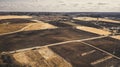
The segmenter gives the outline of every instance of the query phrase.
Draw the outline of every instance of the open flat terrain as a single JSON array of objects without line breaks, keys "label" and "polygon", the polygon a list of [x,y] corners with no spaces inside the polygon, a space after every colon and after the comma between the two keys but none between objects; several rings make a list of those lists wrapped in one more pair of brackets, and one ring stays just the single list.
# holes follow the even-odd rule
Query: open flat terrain
[{"label": "open flat terrain", "polygon": [[13,15],[7,15],[3,16],[5,15],[0,15],[0,20],[3,19],[16,19],[14,18],[19,19],[17,18],[21,19],[19,18],[23,19],[32,18],[31,16],[21,15],[23,16]]},{"label": "open flat terrain", "polygon": [[26,65],[30,66],[29,65],[31,66],[38,67],[56,67],[54,66],[61,67],[65,66],[68,67],[72,67],[72,65],[61,57],[52,51],[51,49],[47,48],[42,48],[38,50],[32,50],[24,52],[18,53],[16,53],[12,55],[15,60],[16,61],[22,64],[28,66]]},{"label": "open flat terrain", "polygon": [[[77,17],[73,19],[75,19],[85,21],[96,21],[98,18],[92,17]],[[100,18],[99,17],[99,21],[102,21],[112,23],[120,23],[120,21],[108,19],[106,18]]]},{"label": "open flat terrain", "polygon": [[[90,32],[101,35],[107,35],[111,34],[111,32],[102,30],[100,29],[98,29],[90,27],[82,26],[84,27],[80,26],[78,26],[75,28],[82,30]],[[102,33],[101,34],[101,32],[102,32]]]},{"label": "open flat terrain", "polygon": [[[109,56],[109,55],[105,53],[95,49],[85,44],[81,43],[66,43],[68,44],[63,44],[58,46],[54,46],[50,47],[54,51],[64,58],[68,61],[74,66],[72,67],[95,67],[93,66],[98,67],[102,67],[106,66],[111,67],[109,66],[116,65],[119,61],[120,63],[120,60],[114,58]],[[111,62],[116,62],[114,63]]]},{"label": "open flat terrain", "polygon": [[[35,22],[28,19],[24,19],[28,17],[24,16],[0,16],[0,34],[12,32],[20,30],[25,27],[31,23],[35,23]],[[12,19],[12,17],[13,17],[13,18]]]},{"label": "open flat terrain", "polygon": [[55,26],[48,23],[43,23],[45,22],[30,19],[28,19],[33,17],[25,16],[19,16],[15,15],[11,16],[10,15],[8,16],[0,16],[1,20],[0,18],[0,34],[9,33],[23,30],[25,31],[36,30],[47,29],[49,29],[58,28],[56,27]]},{"label": "open flat terrain", "polygon": [[76,19],[74,14],[65,15],[63,14],[59,14],[51,15],[53,14],[47,15],[34,15],[34,14],[30,16],[26,15],[5,15],[0,16],[0,67],[119,67],[120,65],[120,47],[119,42],[120,44],[119,30],[111,30],[111,27],[120,27],[119,22],[119,20],[109,19],[103,18],[99,18],[99,23],[97,20],[96,22],[97,18],[89,17],[77,17]]},{"label": "open flat terrain", "polygon": [[24,30],[25,31],[40,30],[49,29],[53,29],[57,28],[57,27],[48,23],[45,23],[40,21],[36,23],[32,23],[32,25]]},{"label": "open flat terrain", "polygon": [[92,37],[96,37],[100,35],[94,34],[80,30],[73,28],[56,28],[58,29],[43,30],[27,31],[17,33],[8,35],[0,36],[0,47],[2,47],[0,50],[1,51],[10,51],[20,49],[26,48],[30,47],[41,46],[49,44],[61,42],[65,41],[76,40],[88,38]]},{"label": "open flat terrain", "polygon": [[[120,44],[119,46],[120,41],[119,40],[108,37],[104,38],[102,38],[94,40],[86,41],[85,42],[95,46],[102,49],[107,51],[120,57],[120,52],[119,54],[120,48]],[[97,44],[96,45],[96,43],[97,43]]]},{"label": "open flat terrain", "polygon": [[119,40],[120,40],[120,35],[115,35],[117,36],[113,36],[111,37]]},{"label": "open flat terrain", "polygon": [[28,24],[0,24],[0,34],[5,33],[16,31],[21,29],[27,25]]}]

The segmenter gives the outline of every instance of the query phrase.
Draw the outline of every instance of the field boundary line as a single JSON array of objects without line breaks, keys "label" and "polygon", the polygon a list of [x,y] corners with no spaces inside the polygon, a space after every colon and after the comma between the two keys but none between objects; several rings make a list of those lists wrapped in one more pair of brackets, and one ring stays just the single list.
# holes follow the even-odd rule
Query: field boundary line
[{"label": "field boundary line", "polygon": [[28,48],[15,50],[14,51],[2,52],[2,54],[7,53],[11,53],[9,54],[14,53],[21,52],[29,50],[39,49],[45,47],[57,46],[63,44],[69,43],[80,42],[85,41],[98,39],[107,37],[109,36],[101,36],[97,37],[94,37],[85,39],[77,40],[66,41],[57,43],[55,43],[43,46],[39,46]]},{"label": "field boundary line", "polygon": [[80,42],[91,47],[95,48],[96,49],[109,55],[120,60],[120,58],[116,56],[111,53],[108,52],[104,50],[94,46],[88,43],[82,42]]}]

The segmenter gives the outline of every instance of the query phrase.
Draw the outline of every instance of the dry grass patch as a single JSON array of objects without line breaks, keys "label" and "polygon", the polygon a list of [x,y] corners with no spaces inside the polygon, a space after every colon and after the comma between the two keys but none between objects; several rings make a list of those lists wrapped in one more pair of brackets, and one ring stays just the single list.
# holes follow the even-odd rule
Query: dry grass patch
[{"label": "dry grass patch", "polygon": [[56,26],[46,23],[45,23],[41,21],[40,21],[36,23],[30,23],[33,24],[24,30],[24,31],[37,30],[47,29],[51,29],[58,28]]},{"label": "dry grass patch", "polygon": [[28,24],[0,24],[0,34],[5,33],[13,32],[21,29],[27,25]]},{"label": "dry grass patch", "polygon": [[72,67],[72,65],[68,62],[62,58],[58,55],[56,54],[50,49],[46,47],[44,48],[35,50],[31,50],[18,53],[13,54],[13,58],[15,58],[15,60],[21,64],[26,65],[27,67],[27,65],[31,67]]},{"label": "dry grass patch", "polygon": [[101,35],[107,35],[112,34],[110,32],[99,29],[90,27],[82,26],[77,26],[76,28],[81,30],[93,33]]},{"label": "dry grass patch", "polygon": [[31,16],[27,16],[23,15],[22,16],[14,15],[7,15],[3,16],[0,16],[0,20],[3,19],[13,19],[17,18],[22,19],[29,18],[33,18]]},{"label": "dry grass patch", "polygon": [[115,35],[117,36],[113,36],[111,37],[119,40],[120,40],[120,35]]},{"label": "dry grass patch", "polygon": [[[84,21],[97,21],[97,18],[89,17],[76,17],[73,19]],[[99,17],[99,21],[109,22],[114,23],[120,23],[120,21],[110,19],[100,18]]]}]

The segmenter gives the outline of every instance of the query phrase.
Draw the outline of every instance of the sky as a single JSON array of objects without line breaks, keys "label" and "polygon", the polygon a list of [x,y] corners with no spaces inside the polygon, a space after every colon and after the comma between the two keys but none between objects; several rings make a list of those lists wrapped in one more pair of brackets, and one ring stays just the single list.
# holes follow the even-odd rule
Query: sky
[{"label": "sky", "polygon": [[20,12],[120,12],[120,0],[0,0],[0,11],[4,11],[7,12],[5,11]]}]

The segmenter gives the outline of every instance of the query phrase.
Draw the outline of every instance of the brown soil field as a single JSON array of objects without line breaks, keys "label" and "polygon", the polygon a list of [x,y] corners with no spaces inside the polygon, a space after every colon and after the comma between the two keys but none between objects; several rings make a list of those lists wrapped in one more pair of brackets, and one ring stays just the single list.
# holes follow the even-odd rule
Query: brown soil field
[{"label": "brown soil field", "polygon": [[[66,43],[68,44],[57,45],[59,46],[54,46],[48,47],[51,49],[56,53],[62,57],[67,61],[71,63],[73,66],[74,67],[106,67],[106,66],[110,67],[111,65],[115,66],[118,62],[120,62],[119,60],[114,58],[110,58],[107,60],[102,61],[99,59],[103,59],[105,57],[109,57],[109,55],[105,53],[95,49],[82,43]],[[91,50],[95,50],[95,52],[89,53],[85,55],[81,55],[90,51],[93,51]],[[93,62],[98,62],[96,61],[100,61],[100,62],[93,64]],[[115,63],[112,63],[113,62]]]},{"label": "brown soil field", "polygon": [[99,64],[95,65],[95,67],[104,67],[106,66],[111,67],[109,66],[119,67],[120,65],[120,61],[114,58],[110,59],[109,59],[104,62],[103,62]]},{"label": "brown soil field", "polygon": [[[85,24],[86,26],[74,23],[75,21],[73,20],[80,20],[82,24],[83,22],[82,21],[88,22],[89,21],[96,21],[97,19],[98,18],[88,17],[80,17],[74,18],[70,20],[70,17],[64,16],[33,16],[35,17],[29,16],[23,16],[12,15],[8,15],[4,16],[0,16],[0,34],[2,34],[16,31],[21,30],[20,32],[4,35],[0,35],[0,67],[119,67],[116,65],[120,65],[120,60],[117,58],[115,57],[120,57],[120,36],[110,36],[102,38],[95,39],[93,40],[89,40],[81,42],[75,42],[63,44],[49,46],[49,47],[44,45],[50,45],[56,43],[75,40],[80,40],[89,38],[102,36],[105,35],[105,36],[111,34],[111,32],[109,32],[100,28],[101,27],[97,27],[97,25],[88,26],[86,25],[90,25],[86,23]],[[108,19],[103,18],[99,18],[99,21],[103,21],[108,23],[115,23],[119,24],[119,21]],[[28,50],[26,50],[33,47],[37,47],[38,46],[43,48],[35,48]],[[64,19],[69,19],[70,21],[71,22],[63,20]],[[9,51],[15,52],[13,53],[9,53]],[[113,55],[108,54],[107,52],[111,53]],[[108,26],[112,26],[110,25],[112,24],[108,25]],[[107,26],[107,25],[103,23],[105,25]],[[99,23],[98,26],[100,26]]]},{"label": "brown soil field", "polygon": [[99,36],[99,35],[91,33],[84,31],[79,30],[74,28],[58,28],[56,29],[51,29],[43,30],[29,31],[25,31],[17,33],[7,35],[1,36],[0,37],[0,47],[1,47],[0,51],[9,51],[21,49],[26,48],[38,46],[48,45],[49,44],[61,42],[65,41],[82,39],[93,37],[95,37]]},{"label": "brown soil field", "polygon": [[0,64],[4,64],[3,63],[2,61],[4,60],[0,59]]},{"label": "brown soil field", "polygon": [[109,37],[105,37],[107,38],[103,38],[94,40],[85,41],[85,42],[95,46],[102,49],[115,55],[119,57],[120,57],[120,47],[119,43],[120,45],[120,40]]},{"label": "brown soil field", "polygon": [[57,21],[50,21],[45,23],[48,23],[55,26],[60,27],[72,27],[72,25],[70,25]]},{"label": "brown soil field", "polygon": [[15,24],[26,23],[35,23],[35,22],[29,19],[22,19],[17,18],[13,19],[4,19],[0,20],[0,24],[14,24],[17,23]]},{"label": "brown soil field", "polygon": [[36,16],[32,17],[35,18],[35,19],[47,22],[48,21],[56,21],[65,19],[69,19],[70,18],[66,16],[62,16],[58,15],[54,16],[50,15],[49,17],[49,15],[45,16],[46,15],[42,15],[40,16]]}]

